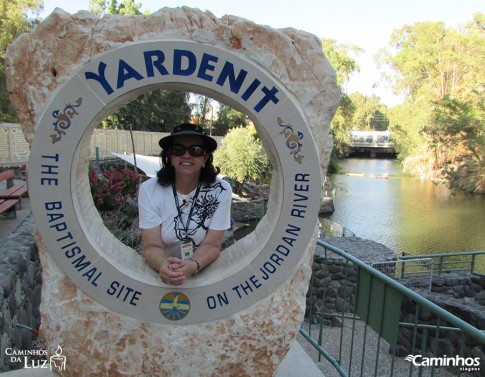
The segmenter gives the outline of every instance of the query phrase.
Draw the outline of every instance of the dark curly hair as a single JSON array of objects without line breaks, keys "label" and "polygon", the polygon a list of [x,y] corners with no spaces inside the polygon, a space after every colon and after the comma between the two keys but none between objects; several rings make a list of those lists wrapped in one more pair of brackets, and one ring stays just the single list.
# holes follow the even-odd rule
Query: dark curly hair
[{"label": "dark curly hair", "polygon": [[[175,183],[175,171],[173,167],[170,163],[169,156],[169,148],[163,149],[160,155],[162,163],[162,167],[157,173],[158,183],[163,186],[169,186]],[[213,165],[213,156],[212,152],[205,152],[208,157],[204,167],[201,170],[199,180],[201,183],[210,184],[215,182],[216,178],[220,171],[221,170]]]}]

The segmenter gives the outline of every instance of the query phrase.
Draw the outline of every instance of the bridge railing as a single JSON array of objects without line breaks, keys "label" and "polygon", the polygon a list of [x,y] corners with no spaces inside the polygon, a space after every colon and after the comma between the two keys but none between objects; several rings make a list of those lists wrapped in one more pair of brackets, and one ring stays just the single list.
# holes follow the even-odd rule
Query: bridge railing
[{"label": "bridge railing", "polygon": [[394,143],[391,139],[391,135],[390,131],[358,131],[354,130],[350,132],[351,146],[357,146],[367,147],[371,146],[380,147],[388,147],[390,148],[394,146]]},{"label": "bridge railing", "polygon": [[356,141],[352,141],[349,146],[355,147],[370,148],[368,147],[381,148],[393,148],[394,146],[394,142],[368,142]]},{"label": "bridge railing", "polygon": [[[484,368],[484,360],[480,359],[485,353],[485,333],[407,288],[343,250],[337,248],[319,239],[316,243],[324,249],[324,253],[319,255],[319,272],[323,281],[328,281],[328,286],[318,287],[315,296],[314,285],[310,283],[310,290],[307,295],[307,313],[299,334],[313,346],[309,352],[314,358],[325,376],[402,376],[470,376],[480,373],[480,368]],[[338,288],[351,298],[351,304],[346,311],[326,307],[326,295],[332,294],[332,279],[325,271],[336,271],[347,284]],[[342,264],[338,269],[334,260],[340,260]],[[318,296],[318,303],[308,301]],[[313,278],[317,273],[315,262]]]}]

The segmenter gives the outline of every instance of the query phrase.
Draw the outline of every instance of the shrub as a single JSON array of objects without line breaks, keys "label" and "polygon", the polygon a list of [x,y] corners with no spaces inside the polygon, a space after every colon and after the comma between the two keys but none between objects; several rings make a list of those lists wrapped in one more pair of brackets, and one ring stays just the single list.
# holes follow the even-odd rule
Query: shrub
[{"label": "shrub", "polygon": [[142,180],[141,176],[132,169],[125,168],[121,169],[111,167],[100,173],[96,168],[91,168],[89,172],[89,182],[94,203],[101,216],[104,224],[109,231],[119,240],[124,244],[134,249],[137,253],[141,253],[141,244],[140,235],[138,229],[138,212],[136,200],[137,189]]},{"label": "shrub", "polygon": [[125,168],[121,170],[111,167],[103,172],[101,178],[98,174],[95,168],[91,168],[89,175],[89,181],[94,204],[100,213],[112,211],[121,207],[125,204],[128,198],[135,198],[136,196],[138,184],[141,182],[140,176],[132,169]]}]

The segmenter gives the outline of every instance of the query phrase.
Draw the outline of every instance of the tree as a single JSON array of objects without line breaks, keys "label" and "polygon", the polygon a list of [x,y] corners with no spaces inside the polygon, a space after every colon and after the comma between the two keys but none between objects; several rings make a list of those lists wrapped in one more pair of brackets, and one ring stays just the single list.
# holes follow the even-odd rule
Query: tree
[{"label": "tree", "polygon": [[348,54],[361,52],[363,50],[356,46],[340,45],[333,39],[322,39],[322,47],[324,54],[327,58],[332,66],[336,70],[337,82],[341,90],[340,104],[334,117],[331,124],[334,140],[334,147],[332,153],[332,158],[343,158],[349,153],[350,132],[353,127],[352,121],[356,107],[349,96],[345,94],[343,88],[353,72],[361,70],[354,58]]},{"label": "tree", "polygon": [[7,122],[16,122],[17,118],[15,110],[11,104],[8,96],[8,92],[6,86],[6,79],[4,61],[5,63],[5,53],[7,48],[17,36],[24,32],[31,30],[34,25],[38,23],[38,19],[33,19],[29,18],[29,13],[37,17],[42,8],[42,0],[4,0],[0,9],[0,121]]},{"label": "tree", "polygon": [[215,135],[222,136],[226,135],[229,130],[238,127],[246,127],[249,125],[249,121],[246,115],[235,110],[229,106],[220,103],[217,115],[217,117],[212,126],[212,134]]},{"label": "tree", "polygon": [[[452,187],[456,187],[466,191],[479,193],[485,191],[485,137],[484,106],[480,109],[474,108],[470,103],[448,98],[445,98],[437,103],[433,112],[434,116],[429,126],[424,128],[424,132],[429,140],[428,144],[434,155],[435,168],[448,178]],[[453,148],[448,147],[453,144]]]},{"label": "tree", "polygon": [[347,45],[337,44],[336,40],[323,38],[322,41],[322,48],[325,55],[336,72],[337,78],[337,84],[342,88],[349,79],[353,72],[359,72],[360,68],[355,59],[350,56],[351,53],[358,54],[364,51],[356,45]]},{"label": "tree", "polygon": [[90,11],[99,16],[106,14],[132,15],[141,14],[140,10],[142,3],[137,3],[133,0],[123,0],[118,4],[118,0],[90,0],[90,6],[89,4]]},{"label": "tree", "polygon": [[213,99],[205,95],[195,94],[194,96],[195,100],[194,109],[194,117],[197,123],[205,125],[209,122],[207,120],[209,114],[211,114],[210,121],[212,121],[212,114],[213,108],[212,103]]},{"label": "tree", "polygon": [[100,125],[101,128],[115,129],[126,129],[130,126],[135,130],[157,132],[170,132],[174,125],[190,121],[191,113],[191,108],[188,102],[190,93],[159,90],[154,91],[141,95],[129,103],[123,106],[105,118]]},{"label": "tree", "polygon": [[[402,107],[402,111],[393,111],[390,121],[394,140],[398,141],[395,136],[401,130],[399,144],[407,155],[400,155],[406,170],[424,174],[430,177],[452,179],[457,179],[457,174],[450,174],[458,168],[464,169],[458,162],[470,158],[471,139],[462,135],[473,135],[477,137],[478,133],[470,131],[470,127],[475,128],[475,119],[480,119],[483,124],[483,99],[485,95],[485,46],[483,42],[485,35],[485,15],[478,12],[462,31],[445,27],[443,22],[426,22],[407,25],[393,33],[390,44],[390,49],[381,51],[378,58],[380,62],[389,65],[395,74],[389,78],[396,93],[406,93],[406,106]],[[480,181],[481,168],[467,169],[467,174],[476,174],[475,180]],[[484,153],[482,148],[481,157],[473,160],[479,165]],[[454,184],[463,187],[468,185]]]},{"label": "tree", "polygon": [[221,169],[221,173],[235,179],[236,183],[234,189],[235,193],[241,194],[243,185],[247,181],[251,180],[260,183],[266,180],[271,169],[271,166],[261,141],[257,136],[254,126],[250,126],[245,128],[241,127],[234,128],[229,131],[223,140],[221,145],[216,151],[214,155],[214,164]]},{"label": "tree", "polygon": [[387,111],[385,105],[381,104],[376,96],[367,97],[359,93],[354,93],[349,96],[354,105],[355,109],[352,120],[352,129],[367,131],[376,130],[387,130],[388,120],[385,114]]},{"label": "tree", "polygon": [[332,154],[336,159],[345,158],[350,153],[350,132],[352,128],[352,121],[355,110],[355,106],[350,97],[345,94],[341,94],[339,107],[332,121],[331,126],[334,140]]}]

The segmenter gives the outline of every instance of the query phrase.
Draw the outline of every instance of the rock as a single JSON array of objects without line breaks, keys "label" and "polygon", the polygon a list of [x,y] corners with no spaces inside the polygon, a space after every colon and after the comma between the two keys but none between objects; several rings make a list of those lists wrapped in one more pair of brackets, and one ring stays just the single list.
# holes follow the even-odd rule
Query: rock
[{"label": "rock", "polygon": [[[254,305],[226,318],[197,325],[183,326],[163,325],[138,321],[110,311],[81,292],[57,266],[37,235],[36,242],[40,249],[43,273],[41,309],[42,319],[41,334],[51,354],[61,345],[69,365],[63,376],[119,375],[128,376],[211,376],[216,375],[251,376],[271,376],[287,352],[299,329],[305,309],[305,295],[310,277],[313,247],[308,246],[300,263],[288,279],[271,294]],[[32,143],[36,124],[52,94],[82,66],[99,55],[128,43],[168,39],[189,40],[226,49],[271,72],[297,100],[308,121],[321,156],[321,171],[326,169],[332,147],[330,122],[338,106],[339,94],[334,71],[323,56],[320,38],[291,28],[276,30],[233,16],[215,17],[212,13],[184,7],[175,9],[165,8],[150,15],[127,16],[109,15],[101,18],[84,11],[72,15],[58,8],[31,32],[19,36],[9,48],[6,57],[6,72],[11,101],[16,108],[18,117],[27,140]]]}]

